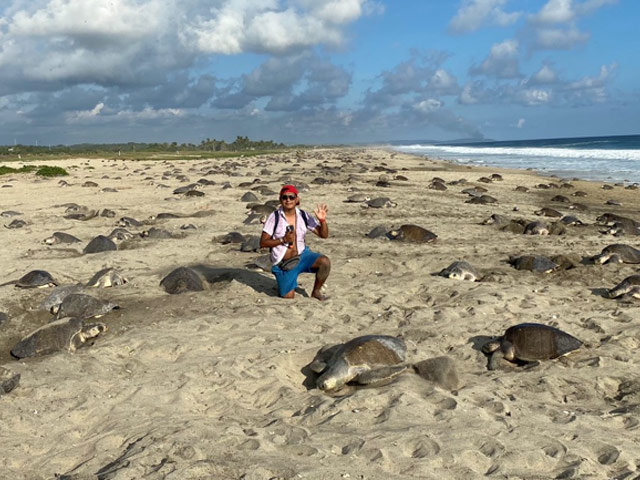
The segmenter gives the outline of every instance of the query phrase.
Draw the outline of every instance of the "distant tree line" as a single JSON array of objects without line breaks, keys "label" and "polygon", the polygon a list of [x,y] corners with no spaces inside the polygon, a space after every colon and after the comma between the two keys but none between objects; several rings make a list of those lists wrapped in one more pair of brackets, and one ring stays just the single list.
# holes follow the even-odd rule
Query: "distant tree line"
[{"label": "distant tree line", "polygon": [[109,152],[113,153],[140,152],[212,151],[219,152],[229,151],[272,150],[288,148],[282,143],[276,143],[271,140],[262,140],[254,141],[245,136],[237,136],[233,142],[229,143],[223,140],[210,139],[202,140],[198,145],[191,143],[164,142],[160,143],[140,143],[134,142],[110,144],[92,144],[88,143],[69,145],[36,146],[19,144],[11,146],[0,146],[0,154],[4,155],[49,153],[56,154],[100,153]]}]

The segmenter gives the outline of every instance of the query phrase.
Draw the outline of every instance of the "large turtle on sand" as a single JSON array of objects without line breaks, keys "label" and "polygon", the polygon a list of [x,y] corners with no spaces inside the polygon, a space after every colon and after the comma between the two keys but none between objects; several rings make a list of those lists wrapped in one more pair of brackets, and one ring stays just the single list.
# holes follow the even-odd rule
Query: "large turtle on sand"
[{"label": "large turtle on sand", "polygon": [[426,243],[434,241],[437,239],[437,235],[422,227],[410,224],[407,224],[402,226],[398,229],[389,231],[387,235],[389,239],[413,243]]},{"label": "large turtle on sand", "polygon": [[378,385],[389,381],[405,371],[409,366],[405,363],[406,353],[406,346],[403,340],[396,337],[381,335],[368,335],[355,338],[345,343],[321,350],[310,366],[311,370],[321,375],[316,380],[317,387],[325,392],[338,391],[351,382],[361,385]]},{"label": "large turtle on sand", "polygon": [[179,267],[171,272],[165,277],[163,279],[160,284],[168,294],[178,294],[189,291],[203,291],[205,288],[201,278],[196,271],[188,267]]},{"label": "large turtle on sand", "polygon": [[94,317],[98,318],[115,309],[119,309],[118,305],[110,301],[101,300],[86,294],[78,293],[71,293],[65,297],[59,305],[56,314],[56,318],[59,319],[66,317],[73,317],[85,320]]},{"label": "large turtle on sand", "polygon": [[100,323],[92,323],[84,324],[81,319],[67,317],[45,325],[32,332],[15,345],[11,351],[11,355],[18,359],[27,357],[31,357],[49,354],[62,350],[73,352],[84,344],[90,339],[95,337],[107,330],[106,324]]},{"label": "large turtle on sand", "polygon": [[455,261],[447,267],[441,270],[438,275],[446,278],[458,280],[465,280],[474,282],[480,280],[480,273],[470,264],[462,259],[458,261]]},{"label": "large turtle on sand", "polygon": [[103,288],[112,287],[123,285],[127,283],[128,279],[124,277],[120,274],[112,267],[108,267],[99,271],[87,282],[86,286],[89,287]]},{"label": "large turtle on sand", "polygon": [[32,270],[17,280],[13,280],[2,284],[0,286],[15,284],[16,287],[23,288],[40,288],[57,286],[57,282],[53,278],[47,271],[41,270]]},{"label": "large turtle on sand", "polygon": [[532,323],[523,323],[508,328],[502,336],[485,344],[481,350],[486,354],[491,354],[488,365],[488,370],[495,370],[501,358],[513,362],[517,361],[530,363],[555,358],[566,355],[576,350],[582,345],[581,341],[557,328],[547,325]]},{"label": "large turtle on sand", "polygon": [[635,274],[625,278],[622,282],[607,291],[607,296],[612,299],[627,295],[631,297],[636,297],[640,292],[640,274]]},{"label": "large turtle on sand", "polygon": [[406,371],[413,371],[423,378],[434,382],[443,388],[454,389],[458,386],[458,376],[453,360],[447,357],[440,357],[424,360],[413,365],[406,362],[406,345],[401,338],[383,335],[367,335],[355,338],[345,343],[322,348],[309,366],[311,370],[319,375],[315,382],[318,388],[330,394],[339,394],[348,393],[356,386],[379,386],[387,384]]},{"label": "large turtle on sand", "polygon": [[593,261],[595,264],[614,263],[640,264],[640,251],[630,245],[622,244],[613,244],[605,247],[600,254],[593,257]]},{"label": "large turtle on sand", "polygon": [[518,270],[527,270],[538,273],[549,273],[558,269],[559,265],[554,262],[550,259],[544,256],[538,255],[523,255],[521,256],[509,256],[508,262]]}]

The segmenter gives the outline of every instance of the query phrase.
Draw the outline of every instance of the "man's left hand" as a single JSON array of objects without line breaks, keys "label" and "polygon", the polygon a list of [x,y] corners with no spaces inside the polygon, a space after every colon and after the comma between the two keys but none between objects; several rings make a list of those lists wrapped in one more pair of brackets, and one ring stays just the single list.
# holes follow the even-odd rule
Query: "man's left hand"
[{"label": "man's left hand", "polygon": [[317,219],[322,222],[326,221],[326,217],[328,212],[328,208],[326,204],[318,204],[316,208],[314,209],[314,213]]}]

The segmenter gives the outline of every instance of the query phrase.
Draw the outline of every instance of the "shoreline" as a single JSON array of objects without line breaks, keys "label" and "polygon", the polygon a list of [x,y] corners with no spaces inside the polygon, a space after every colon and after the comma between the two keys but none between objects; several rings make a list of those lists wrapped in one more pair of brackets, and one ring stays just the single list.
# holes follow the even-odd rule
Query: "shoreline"
[{"label": "shoreline", "polygon": [[[488,163],[475,163],[481,160],[469,160],[467,164],[460,160],[453,158],[445,158],[435,156],[431,157],[426,153],[415,153],[398,150],[396,149],[400,147],[389,146],[389,150],[420,157],[436,159],[440,161],[449,162],[456,164],[467,165],[474,167],[503,168],[510,170],[521,170],[532,171],[543,177],[549,177],[568,180],[577,178],[587,181],[596,181],[615,184],[619,183],[626,185],[640,184],[640,176],[635,181],[624,177],[621,173],[619,178],[611,176],[603,177],[606,174],[594,169],[590,175],[589,171],[576,169],[568,170],[554,170],[552,169],[546,170],[533,167],[520,168],[511,166],[500,166],[498,160],[495,166]],[[535,163],[534,159],[531,163]]]},{"label": "shoreline", "polygon": [[[61,187],[58,179],[36,179],[32,174],[0,176],[0,199],[4,210],[18,210],[29,224],[21,229],[5,229],[3,283],[36,268],[49,271],[62,283],[86,282],[96,271],[112,265],[130,280],[125,286],[87,291],[92,295],[118,303],[121,308],[98,319],[110,328],[90,346],[35,359],[11,360],[6,348],[52,318],[37,307],[49,290],[0,287],[0,309],[10,317],[0,327],[0,365],[22,375],[18,388],[0,397],[6,472],[14,478],[36,480],[67,473],[69,479],[85,480],[111,465],[113,478],[190,479],[295,479],[360,478],[370,480],[418,478],[477,478],[487,475],[517,479],[568,477],[609,478],[638,470],[637,418],[640,329],[636,317],[637,305],[604,298],[598,293],[636,272],[636,265],[583,265],[547,274],[518,271],[506,263],[511,254],[591,256],[610,243],[635,243],[635,237],[602,235],[594,218],[608,211],[635,218],[640,207],[636,192],[617,186],[604,191],[604,182],[579,180],[570,189],[554,179],[524,170],[462,165],[379,149],[356,147],[216,160],[135,161],[87,159],[55,162],[69,171],[68,187]],[[330,239],[308,238],[311,249],[330,256],[333,267],[326,286],[331,299],[321,304],[299,292],[293,302],[276,297],[273,275],[246,267],[260,254],[241,252],[237,244],[222,245],[218,238],[232,231],[259,235],[260,225],[243,225],[247,210],[239,198],[251,188],[238,185],[259,178],[276,192],[287,174],[310,185],[301,195],[303,208],[311,212],[316,203],[328,203]],[[460,382],[453,391],[407,373],[387,386],[358,390],[351,396],[333,398],[316,389],[306,368],[320,347],[368,334],[400,335],[405,341],[409,363],[444,355],[453,360]],[[522,321],[553,325],[584,341],[584,347],[572,355],[528,369],[487,370],[487,358],[480,350],[483,342]],[[124,215],[142,221],[164,211],[185,215],[212,211],[206,217],[173,218],[130,230],[135,233],[152,226],[169,230],[176,238],[152,240],[137,237],[115,251],[82,256],[81,249],[94,235],[109,233]],[[544,206],[580,217],[587,226],[567,227],[564,235],[524,235],[505,232],[481,223],[493,214],[552,222],[533,213]],[[235,278],[205,285],[205,291],[170,296],[158,286],[162,277],[182,265],[235,269]],[[435,243],[413,244],[364,237],[376,225],[394,228],[414,223],[439,235]],[[435,275],[455,260],[467,260],[489,279],[481,282],[460,282]],[[64,219],[64,204],[71,202],[117,213],[113,218],[98,216],[86,221]],[[356,189],[373,197],[386,195],[399,206],[377,210],[344,202]],[[464,188],[485,187],[498,204],[468,205]],[[215,183],[201,187],[204,197],[184,197],[171,191],[203,177]],[[82,244],[46,246],[41,242],[57,230],[80,237]],[[567,204],[550,201],[558,194],[585,205],[587,210],[569,210]],[[428,188],[435,176],[445,179],[446,192]],[[301,274],[300,286],[309,295],[314,277]],[[503,181],[481,182],[479,178],[500,173]],[[196,230],[180,230],[185,223],[195,224]],[[390,185],[376,186],[383,175]],[[553,182],[559,188],[535,188]],[[465,177],[467,184],[450,184]]]}]

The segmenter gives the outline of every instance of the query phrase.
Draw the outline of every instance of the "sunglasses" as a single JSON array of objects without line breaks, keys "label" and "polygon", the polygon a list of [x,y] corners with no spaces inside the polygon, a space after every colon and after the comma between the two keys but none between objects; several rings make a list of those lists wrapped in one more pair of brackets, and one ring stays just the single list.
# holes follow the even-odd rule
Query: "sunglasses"
[{"label": "sunglasses", "polygon": [[281,194],[280,199],[284,201],[285,200],[294,200],[298,197],[295,195],[282,195]]}]

